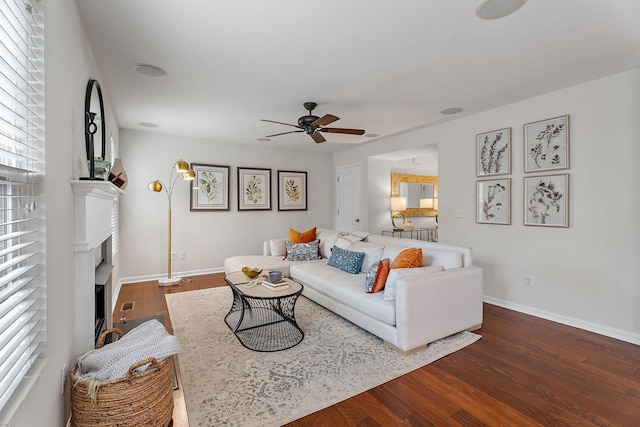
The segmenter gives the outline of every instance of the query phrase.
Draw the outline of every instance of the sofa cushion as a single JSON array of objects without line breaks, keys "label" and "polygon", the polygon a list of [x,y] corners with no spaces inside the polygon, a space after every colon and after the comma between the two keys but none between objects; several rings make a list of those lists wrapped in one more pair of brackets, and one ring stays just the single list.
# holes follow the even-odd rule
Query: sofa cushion
[{"label": "sofa cushion", "polygon": [[345,250],[335,246],[333,247],[328,263],[329,266],[335,267],[352,274],[358,274],[361,270],[362,264],[365,256],[364,252],[354,252]]},{"label": "sofa cushion", "polygon": [[446,270],[454,269],[463,267],[463,257],[461,253],[452,251],[442,250],[423,250],[423,265],[427,266],[432,265],[440,265]]},{"label": "sofa cushion", "polygon": [[361,271],[367,272],[372,265],[376,262],[382,259],[382,255],[384,247],[381,245],[366,242],[362,241],[358,241],[353,243],[348,250],[355,252],[362,252],[365,254],[363,262],[361,267]]},{"label": "sofa cushion", "polygon": [[408,248],[401,251],[393,260],[390,267],[391,269],[406,268],[412,268],[421,267],[423,262],[423,256],[421,248]]},{"label": "sofa cushion", "polygon": [[319,251],[320,255],[324,258],[329,258],[331,250],[335,244],[340,235],[338,231],[328,229],[324,229],[318,228],[316,232],[316,238],[320,241],[319,246]]},{"label": "sofa cushion", "polygon": [[360,312],[367,316],[389,325],[395,325],[396,319],[395,302],[385,301],[382,292],[372,293],[363,293],[363,284],[366,274],[362,272],[356,275],[349,274],[341,270],[331,267],[322,262],[312,262],[301,264],[291,266],[291,277],[301,282],[304,286],[328,297],[335,301]]},{"label": "sofa cushion", "polygon": [[316,240],[316,227],[314,227],[304,232],[300,232],[290,228],[289,231],[289,241],[296,243],[307,243]]},{"label": "sofa cushion", "polygon": [[388,301],[395,301],[396,297],[397,281],[410,277],[413,277],[443,271],[443,267],[438,265],[433,265],[433,266],[414,268],[391,269],[387,278],[384,289],[384,299]]},{"label": "sofa cushion", "polygon": [[283,257],[286,256],[286,239],[270,239],[269,242],[270,254],[273,256],[279,256]]},{"label": "sofa cushion", "polygon": [[320,259],[319,252],[319,242],[317,239],[311,242],[299,243],[295,243],[288,241],[285,242],[286,250],[286,256],[285,260],[290,261],[307,261]]},{"label": "sofa cushion", "polygon": [[390,261],[387,257],[386,259],[377,261],[371,266],[367,272],[365,280],[365,290],[369,293],[373,293],[381,291],[384,287],[389,273],[390,267]]}]

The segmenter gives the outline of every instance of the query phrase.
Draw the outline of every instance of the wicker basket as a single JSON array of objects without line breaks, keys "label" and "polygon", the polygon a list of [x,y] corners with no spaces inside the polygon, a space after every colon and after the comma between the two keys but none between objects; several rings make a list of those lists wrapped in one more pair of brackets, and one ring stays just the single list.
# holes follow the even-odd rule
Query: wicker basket
[{"label": "wicker basket", "polygon": [[[71,426],[83,427],[87,426],[114,427],[136,426],[163,427],[168,426],[171,420],[174,406],[172,381],[173,367],[173,356],[159,363],[155,358],[149,358],[136,363],[130,367],[127,376],[102,383],[98,389],[95,401],[89,397],[88,380],[79,380],[75,374],[76,366],[70,372],[72,413]],[[100,335],[97,347],[102,347],[106,336],[110,333],[116,333],[122,336],[123,332],[118,329],[108,329]],[[150,362],[153,366],[142,373],[134,373],[135,369]]]}]

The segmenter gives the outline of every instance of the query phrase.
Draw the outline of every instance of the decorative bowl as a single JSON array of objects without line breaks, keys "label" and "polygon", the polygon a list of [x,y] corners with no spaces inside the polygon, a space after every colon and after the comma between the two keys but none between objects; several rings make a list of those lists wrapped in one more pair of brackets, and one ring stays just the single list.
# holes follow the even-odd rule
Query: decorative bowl
[{"label": "decorative bowl", "polygon": [[242,267],[242,271],[247,277],[252,279],[257,277],[262,271],[262,269],[245,266],[246,267]]}]

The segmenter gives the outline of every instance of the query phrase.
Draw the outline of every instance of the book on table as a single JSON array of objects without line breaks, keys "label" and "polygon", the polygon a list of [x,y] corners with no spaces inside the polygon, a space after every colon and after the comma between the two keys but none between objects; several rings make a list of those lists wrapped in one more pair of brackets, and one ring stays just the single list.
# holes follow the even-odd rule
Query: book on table
[{"label": "book on table", "polygon": [[278,282],[271,282],[267,280],[262,280],[262,285],[268,289],[273,290],[280,290],[289,288],[289,284],[286,281],[282,280]]}]

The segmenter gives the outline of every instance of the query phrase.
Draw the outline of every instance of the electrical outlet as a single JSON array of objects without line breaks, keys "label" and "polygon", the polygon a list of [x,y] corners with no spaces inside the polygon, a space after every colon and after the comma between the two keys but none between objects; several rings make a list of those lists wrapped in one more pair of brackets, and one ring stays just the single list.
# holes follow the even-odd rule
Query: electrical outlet
[{"label": "electrical outlet", "polygon": [[463,218],[464,216],[464,214],[463,209],[459,208],[453,208],[452,212],[452,216],[455,218]]},{"label": "electrical outlet", "polygon": [[524,282],[525,287],[530,287],[531,289],[534,285],[533,277],[528,275],[525,275]]},{"label": "electrical outlet", "polygon": [[68,369],[67,371],[68,365],[69,364],[65,363],[64,364],[61,371],[61,394],[64,394],[66,382],[68,374]]},{"label": "electrical outlet", "polygon": [[173,260],[177,260],[177,254],[176,252],[172,252],[171,255],[171,259]]},{"label": "electrical outlet", "polygon": [[179,254],[179,258],[181,259],[185,259],[186,255],[185,256],[185,251],[180,251]]}]

